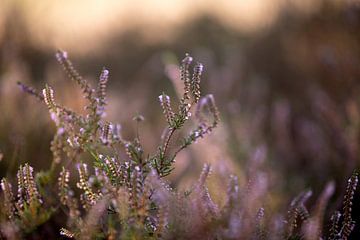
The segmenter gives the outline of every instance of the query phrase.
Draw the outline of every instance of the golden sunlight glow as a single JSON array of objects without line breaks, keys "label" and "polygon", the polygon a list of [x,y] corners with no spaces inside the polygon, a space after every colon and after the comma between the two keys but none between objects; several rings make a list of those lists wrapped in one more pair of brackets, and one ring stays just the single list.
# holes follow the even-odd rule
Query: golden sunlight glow
[{"label": "golden sunlight glow", "polygon": [[167,1],[159,0],[145,1],[123,0],[83,0],[73,1],[67,0],[57,1],[5,0],[3,12],[12,15],[14,8],[33,34],[34,40],[46,47],[65,48],[72,51],[80,51],[101,46],[107,38],[115,32],[119,34],[130,29],[144,30],[144,36],[152,40],[163,40],[171,36],[178,25],[205,13],[214,17],[220,22],[236,30],[249,32],[258,30],[269,25],[275,20],[281,6],[291,3],[295,6],[302,6],[306,9],[311,8],[316,1],[282,0],[233,0],[229,1],[209,0],[179,0]]}]

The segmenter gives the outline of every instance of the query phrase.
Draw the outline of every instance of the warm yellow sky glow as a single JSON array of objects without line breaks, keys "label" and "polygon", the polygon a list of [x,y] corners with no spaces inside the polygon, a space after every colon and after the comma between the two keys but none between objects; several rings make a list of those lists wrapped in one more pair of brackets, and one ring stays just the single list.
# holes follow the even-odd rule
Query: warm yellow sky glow
[{"label": "warm yellow sky glow", "polygon": [[42,45],[49,47],[60,47],[68,49],[81,51],[81,45],[85,48],[95,48],[114,31],[120,33],[129,29],[139,28],[144,30],[144,36],[153,40],[166,39],[177,26],[186,20],[189,20],[204,13],[214,16],[221,22],[234,29],[248,32],[266,27],[274,21],[281,6],[287,4],[298,5],[301,1],[301,6],[309,9],[318,1],[304,0],[232,0],[227,1],[211,0],[174,0],[170,1],[158,0],[147,1],[121,0],[82,0],[74,1],[68,0],[58,1],[4,0],[3,16],[13,14],[12,9],[17,9],[16,13],[24,19],[28,28],[32,31],[36,41],[40,41]]}]

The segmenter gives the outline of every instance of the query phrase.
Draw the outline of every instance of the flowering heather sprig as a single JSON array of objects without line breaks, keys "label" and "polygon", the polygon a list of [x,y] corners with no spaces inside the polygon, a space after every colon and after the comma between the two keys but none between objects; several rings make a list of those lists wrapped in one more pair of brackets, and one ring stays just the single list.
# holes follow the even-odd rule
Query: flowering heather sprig
[{"label": "flowering heather sprig", "polygon": [[15,209],[14,204],[14,198],[11,185],[7,180],[6,178],[3,178],[0,185],[2,190],[4,194],[4,199],[3,208],[7,217],[11,220],[14,216]]},{"label": "flowering heather sprig", "polygon": [[[47,85],[46,86],[42,91],[40,94],[36,89],[35,89],[31,87],[24,84],[24,83],[19,82],[16,84],[18,84],[22,91],[23,91],[33,96],[39,100],[45,102],[48,106],[47,102],[50,103],[54,103],[53,106],[54,107],[55,107],[59,110],[62,115],[65,115],[75,119],[79,121],[82,120],[80,116],[77,115],[72,111],[61,106],[55,104],[54,98],[53,95],[54,94],[52,88]],[[44,95],[48,96],[47,97],[47,100],[45,100]]]},{"label": "flowering heather sprig", "polygon": [[290,205],[290,207],[288,211],[287,230],[287,236],[292,236],[296,230],[299,230],[299,226],[301,226],[302,222],[309,218],[309,213],[305,206],[306,201],[311,197],[312,193],[312,191],[308,190],[310,191],[303,192],[293,199]]},{"label": "flowering heather sprig", "polygon": [[175,114],[172,109],[171,106],[170,97],[164,93],[163,94],[159,96],[159,100],[162,108],[163,109],[163,113],[169,125],[170,126],[174,125],[173,124]]},{"label": "flowering heather sprig", "polygon": [[44,99],[43,95],[41,94],[35,89],[20,82],[17,82],[18,86],[22,89],[21,90],[33,96],[39,100],[39,101],[43,101]]},{"label": "flowering heather sprig", "polygon": [[69,214],[68,225],[73,225],[79,220],[80,212],[78,208],[78,203],[76,199],[73,197],[74,193],[70,186],[69,187],[70,172],[67,170],[63,166],[58,179],[58,187],[59,193],[58,195],[60,199],[61,204],[68,207],[69,211]]},{"label": "flowering heather sprig", "polygon": [[351,215],[352,211],[352,207],[354,195],[358,184],[358,173],[354,172],[352,175],[349,179],[347,185],[343,203],[343,222],[341,232],[341,239],[346,240],[347,240],[355,225],[355,223],[353,220]]},{"label": "flowering heather sprig", "polygon": [[[53,212],[53,208],[43,208],[43,199],[40,195],[36,184],[33,176],[34,172],[32,167],[28,164],[25,164],[20,166],[17,173],[18,183],[18,194],[16,200],[11,196],[9,190],[11,191],[9,183],[5,179],[1,183],[1,187],[5,189],[5,207],[0,200],[0,204],[5,210],[8,218],[11,218],[11,223],[16,224],[15,229],[21,233],[22,231],[26,232],[30,232],[40,225],[46,222],[50,217]],[[12,207],[7,200],[12,200]],[[1,233],[2,229],[0,223],[0,236],[2,236]],[[0,211],[0,222],[1,220],[1,216],[3,212]]]},{"label": "flowering heather sprig", "polygon": [[185,122],[186,121],[190,118],[191,114],[190,110],[192,106],[192,104],[190,101],[190,97],[192,86],[193,85],[190,76],[189,68],[193,60],[193,58],[188,54],[187,53],[185,57],[182,61],[180,67],[180,80],[183,81],[184,85],[184,92],[182,97],[180,100],[179,109],[175,119],[173,127],[177,129],[181,128]]},{"label": "flowering heather sprig", "polygon": [[59,190],[59,194],[60,202],[64,205],[66,205],[69,198],[69,182],[70,172],[63,167],[62,166],[62,170],[58,179]]},{"label": "flowering heather sprig", "polygon": [[27,203],[30,204],[33,202],[37,202],[37,203],[41,204],[42,202],[40,195],[37,189],[37,187],[33,177],[33,169],[30,165],[26,163],[22,168],[24,181],[25,190],[27,195]]},{"label": "flowering heather sprig", "polygon": [[89,181],[89,176],[87,166],[87,164],[82,163],[84,164],[78,164],[77,167],[79,175],[79,182],[77,183],[77,187],[85,192],[82,195],[85,206],[91,206],[95,204],[99,198],[99,195],[93,192],[93,191],[90,186]]},{"label": "flowering heather sprig", "polygon": [[89,176],[87,166],[87,164],[82,163],[84,164],[79,164],[78,163],[77,168],[79,175],[79,179],[80,179],[78,183],[77,184],[78,188],[83,189],[88,185],[88,180]]},{"label": "flowering heather sprig", "polygon": [[64,228],[61,228],[60,231],[60,235],[68,238],[73,239],[75,236],[75,234],[68,230]]},{"label": "flowering heather sprig", "polygon": [[23,169],[22,171],[22,166],[20,166],[18,171],[17,172],[17,188],[18,186],[17,195],[17,208],[22,209],[26,200],[26,188],[24,180]]},{"label": "flowering heather sprig", "polygon": [[342,215],[341,214],[339,211],[335,211],[331,217],[330,221],[331,221],[330,229],[329,234],[329,240],[335,240],[340,239],[339,226],[340,219]]},{"label": "flowering heather sprig", "polygon": [[122,168],[115,158],[114,157],[110,158],[110,157],[99,154],[96,160],[95,165],[97,167],[102,170],[104,174],[110,181],[114,186],[118,186],[123,185],[124,181],[124,174],[126,174],[122,172]]},{"label": "flowering heather sprig", "polygon": [[104,68],[101,73],[100,77],[99,78],[97,90],[98,105],[97,106],[97,115],[101,116],[101,117],[105,115],[105,105],[107,104],[106,101],[106,88],[109,77],[109,72],[108,70]]},{"label": "flowering heather sprig", "polygon": [[[42,94],[39,93],[34,89],[25,85],[25,84],[19,82],[18,84],[22,90],[34,96],[45,103],[49,109],[50,114],[52,119],[55,123],[57,127],[57,134],[55,134],[53,139],[51,143],[51,150],[53,154],[53,159],[54,163],[60,163],[61,159],[61,153],[66,149],[66,141],[69,137],[65,138],[65,131],[70,135],[74,133],[72,133],[73,125],[78,124],[81,122],[84,122],[84,118],[76,114],[72,111],[56,104],[54,98],[54,92],[52,88],[48,85],[42,90]],[[73,155],[70,151],[67,151],[68,156]]]},{"label": "flowering heather sprig", "polygon": [[180,78],[184,83],[184,90],[183,101],[189,100],[190,98],[189,94],[191,90],[191,82],[189,68],[193,60],[193,58],[188,54],[186,54],[185,58],[182,60],[180,68]]},{"label": "flowering heather sprig", "polygon": [[101,130],[101,134],[100,139],[103,144],[106,145],[111,143],[111,136],[112,130],[112,126],[109,122],[105,122],[102,127]]},{"label": "flowering heather sprig", "polygon": [[142,173],[138,165],[133,168],[133,170],[131,173],[130,180],[127,185],[130,199],[129,200],[133,208],[137,209],[141,207],[139,201],[143,192],[143,178]]},{"label": "flowering heather sprig", "polygon": [[[55,123],[57,128],[57,133],[54,137],[51,143],[51,150],[53,154],[53,163],[60,163],[63,156],[72,161],[76,161],[79,154],[84,151],[88,151],[88,148],[98,148],[97,143],[107,144],[115,142],[123,143],[120,137],[118,128],[108,128],[114,124],[102,123],[102,119],[105,115],[106,96],[106,86],[109,76],[109,70],[103,69],[100,76],[97,89],[93,89],[87,81],[81,77],[79,73],[76,71],[68,57],[66,52],[58,51],[56,57],[70,77],[75,82],[80,86],[89,103],[86,107],[90,112],[87,116],[82,116],[62,106],[55,103],[54,98],[54,92],[51,87],[46,86],[43,90],[41,95],[35,90],[21,83],[18,84],[23,90],[33,95],[39,99],[44,101],[48,108],[52,119]],[[97,138],[99,128],[103,138]]]},{"label": "flowering heather sprig", "polygon": [[46,85],[47,86],[43,89],[42,93],[43,93],[44,100],[49,109],[54,110],[55,106],[56,106],[54,98],[54,92],[52,88],[50,86]]},{"label": "flowering heather sprig", "polygon": [[94,100],[94,91],[86,80],[81,77],[81,76],[76,70],[73,66],[72,62],[68,59],[68,55],[67,52],[58,50],[56,54],[56,58],[61,65],[62,65],[64,69],[67,73],[70,79],[71,79],[77,83],[81,88],[86,98],[91,102]]},{"label": "flowering heather sprig", "polygon": [[[181,146],[179,150],[180,150],[195,142],[200,138],[202,138],[206,135],[212,132],[212,131],[218,124],[220,120],[218,111],[214,101],[213,95],[210,94],[200,99],[195,112],[195,116],[197,119],[199,123],[197,128],[191,132],[190,133],[183,141],[183,145]],[[212,122],[209,123],[206,119],[206,117],[202,114],[206,110],[210,113],[212,118]]]},{"label": "flowering heather sprig", "polygon": [[99,123],[100,118],[104,115],[102,112],[104,110],[105,100],[102,95],[105,91],[105,85],[107,81],[109,75],[108,70],[103,69],[103,71],[100,77],[98,93],[101,97],[96,97],[96,90],[92,88],[88,82],[76,71],[68,57],[67,53],[63,51],[57,51],[56,56],[57,59],[67,73],[70,78],[79,85],[82,90],[85,97],[90,103],[86,106],[90,113],[87,117],[85,121],[80,128],[84,129],[80,142],[80,147],[92,137],[94,132],[96,133],[97,127]]},{"label": "flowering heather sprig", "polygon": [[200,87],[201,76],[203,72],[203,65],[200,63],[196,63],[195,67],[194,65],[192,80],[191,89],[192,96],[193,94],[194,102],[196,103],[199,101],[201,96]]},{"label": "flowering heather sprig", "polygon": [[[200,98],[201,94],[200,89],[200,81],[203,70],[203,66],[201,63],[197,63],[194,67],[192,78],[190,81],[189,65],[190,66],[193,59],[188,53],[182,61],[180,68],[180,78],[184,83],[184,94],[180,100],[177,114],[171,109],[170,97],[163,93],[159,98],[164,114],[169,126],[165,130],[162,139],[164,139],[157,155],[150,158],[151,165],[155,168],[161,177],[167,176],[172,170],[172,164],[174,161],[177,154],[198,139],[211,132],[217,125],[219,121],[219,115],[216,108],[214,99],[212,95],[207,95],[201,101]],[[197,112],[199,124],[197,128],[189,134],[189,136],[183,139],[183,142],[173,154],[169,154],[168,149],[175,132],[182,128],[186,121],[190,120],[192,106],[197,104]],[[207,120],[210,113],[212,119],[212,123]],[[190,101],[189,92],[192,95],[193,101]],[[202,113],[205,110],[209,112],[208,114]]]}]

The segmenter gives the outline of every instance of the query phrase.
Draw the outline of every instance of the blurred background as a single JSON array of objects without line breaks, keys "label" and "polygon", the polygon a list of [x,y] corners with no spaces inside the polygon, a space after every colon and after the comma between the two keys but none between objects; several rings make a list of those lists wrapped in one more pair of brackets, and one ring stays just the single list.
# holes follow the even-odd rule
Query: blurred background
[{"label": "blurred background", "polygon": [[0,150],[3,156],[0,162],[0,177],[14,174],[21,163],[28,162],[38,170],[47,169],[51,163],[50,143],[55,129],[45,106],[19,90],[15,82],[20,81],[41,90],[47,82],[55,89],[55,97],[60,103],[82,113],[84,102],[78,87],[66,77],[54,57],[55,50],[60,49],[67,51],[80,73],[94,85],[104,65],[111,73],[108,91],[108,120],[120,123],[123,127],[123,135],[131,140],[135,133],[135,124],[132,118],[140,112],[146,119],[140,126],[143,143],[149,153],[155,152],[165,123],[156,97],[164,91],[176,100],[173,83],[178,81],[177,65],[187,52],[206,66],[202,84],[203,93],[214,93],[223,123],[210,137],[181,153],[174,175],[170,179],[174,185],[187,186],[199,173],[205,161],[213,165],[213,176],[210,180],[215,196],[217,187],[227,186],[217,175],[236,174],[244,182],[256,171],[262,172],[266,178],[269,205],[284,208],[297,193],[309,188],[318,196],[327,182],[334,179],[337,189],[330,205],[331,210],[339,207],[347,177],[359,166],[360,126],[360,2],[356,0],[243,0],[233,1],[203,0],[196,1],[184,0],[165,1],[99,0],[59,1],[1,0],[0,7]]}]

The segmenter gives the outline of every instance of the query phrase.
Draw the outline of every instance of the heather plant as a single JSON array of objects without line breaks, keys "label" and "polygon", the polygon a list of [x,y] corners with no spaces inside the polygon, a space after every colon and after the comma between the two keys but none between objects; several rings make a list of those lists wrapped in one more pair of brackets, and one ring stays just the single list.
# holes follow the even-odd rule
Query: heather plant
[{"label": "heather plant", "polygon": [[[268,192],[267,177],[260,171],[254,171],[247,181],[246,185],[240,188],[238,179],[235,175],[222,176],[228,183],[223,204],[215,203],[207,186],[207,181],[212,172],[210,164],[205,164],[198,179],[191,188],[185,191],[173,189],[166,178],[173,170],[178,153],[210,133],[216,128],[219,122],[219,115],[213,95],[201,95],[200,84],[203,67],[202,63],[193,63],[193,58],[187,54],[180,64],[180,79],[183,83],[184,89],[177,106],[174,106],[169,96],[163,93],[159,96],[160,105],[167,125],[164,130],[159,146],[153,153],[145,153],[138,133],[132,141],[122,138],[120,125],[106,120],[106,87],[109,77],[109,71],[104,68],[99,77],[98,87],[94,88],[76,71],[68,57],[66,52],[58,51],[55,56],[70,78],[79,85],[87,101],[85,117],[63,106],[56,101],[54,90],[48,85],[40,92],[19,82],[22,89],[46,104],[57,130],[51,143],[51,150],[53,154],[52,164],[49,170],[35,175],[32,167],[28,164],[20,166],[17,176],[17,193],[15,197],[12,185],[6,177],[1,180],[2,191],[0,221],[0,238],[13,239],[25,238],[30,233],[35,232],[57,212],[63,211],[67,217],[63,227],[57,230],[63,237],[78,239],[323,239],[348,239],[356,223],[352,220],[352,204],[359,177],[355,172],[348,181],[344,199],[342,212],[337,211],[331,216],[329,228],[323,224],[327,203],[334,192],[335,186],[330,182],[324,189],[311,212],[307,207],[307,202],[312,195],[312,191],[305,191],[292,200],[285,217],[269,215],[262,200]],[[196,119],[194,128],[179,141],[174,137],[177,133],[182,134],[192,118]],[[71,168],[76,166],[78,174],[76,186],[71,181]],[[56,201],[51,196],[55,184],[58,191]],[[137,122],[144,121],[143,116],[134,117]],[[89,155],[91,161],[85,161]]]}]

